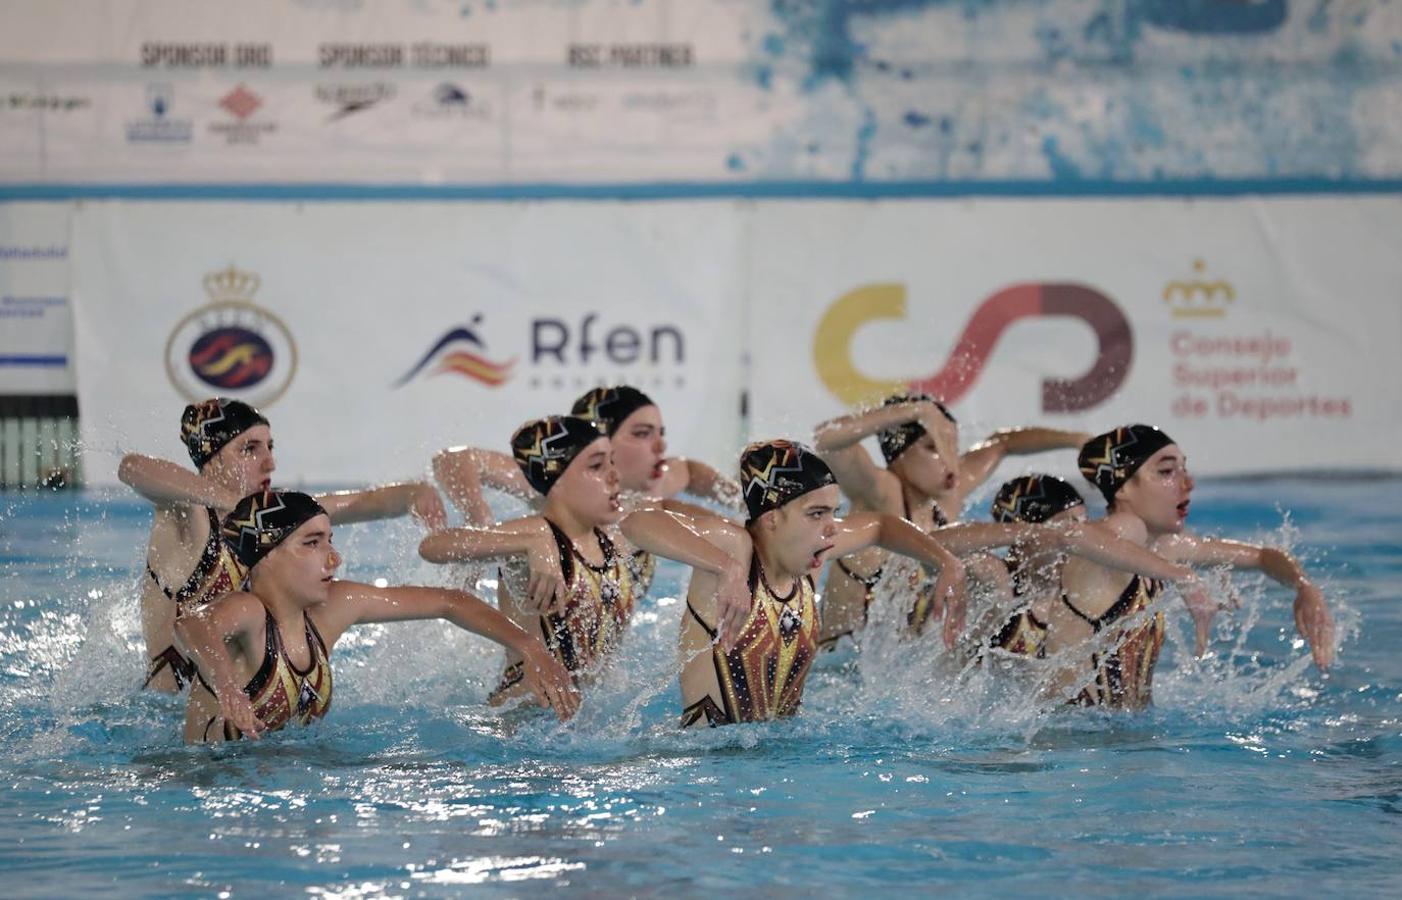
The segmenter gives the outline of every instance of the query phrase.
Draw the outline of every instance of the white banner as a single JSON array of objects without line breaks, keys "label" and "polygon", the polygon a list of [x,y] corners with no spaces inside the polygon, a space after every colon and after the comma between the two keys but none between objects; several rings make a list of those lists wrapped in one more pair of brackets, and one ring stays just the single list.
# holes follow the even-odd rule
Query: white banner
[{"label": "white banner", "polygon": [[[755,208],[751,240],[750,333],[752,433],[808,436],[816,423],[861,402],[913,387],[946,398],[960,417],[966,445],[994,427],[1033,424],[1098,431],[1137,420],[1160,425],[1182,444],[1199,474],[1398,467],[1402,430],[1402,366],[1396,346],[1402,332],[1402,258],[1389,245],[1402,226],[1402,200],[1382,197],[1213,200],[1008,200],[766,204]],[[1048,457],[1009,465],[1066,467],[1070,460]]]},{"label": "white banner", "polygon": [[71,205],[66,203],[0,203],[0,395],[71,395],[77,390],[72,358],[73,326],[68,297],[69,220]]},{"label": "white banner", "polygon": [[328,204],[309,206],[244,204],[137,204],[113,202],[87,205],[74,214],[72,261],[86,477],[91,484],[112,484],[120,453],[131,450],[182,460],[177,423],[186,401],[217,395],[246,399],[263,409],[275,426],[279,485],[361,483],[421,474],[435,451],[459,443],[507,450],[510,432],[528,418],[567,410],[573,398],[599,383],[629,382],[656,398],[664,414],[672,451],[729,467],[740,443],[741,339],[740,230],[731,204]]}]

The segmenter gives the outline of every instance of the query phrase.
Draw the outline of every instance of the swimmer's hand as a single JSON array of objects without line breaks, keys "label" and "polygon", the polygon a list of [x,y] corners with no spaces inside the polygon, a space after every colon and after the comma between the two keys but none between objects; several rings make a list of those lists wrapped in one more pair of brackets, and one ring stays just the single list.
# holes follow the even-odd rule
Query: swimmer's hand
[{"label": "swimmer's hand", "polygon": [[956,560],[941,567],[934,586],[936,604],[943,606],[944,619],[943,624],[943,638],[946,648],[953,649],[966,624],[967,610],[967,594],[966,573],[964,565]]},{"label": "swimmer's hand", "polygon": [[547,706],[555,711],[561,722],[575,715],[580,702],[580,696],[572,681],[570,674],[538,640],[534,640],[523,652],[523,679],[541,706]]},{"label": "swimmer's hand", "polygon": [[441,498],[437,491],[429,483],[421,483],[415,489],[409,510],[410,515],[416,520],[422,523],[428,531],[434,532],[447,528],[447,514]]},{"label": "swimmer's hand", "polygon": [[234,687],[220,693],[219,698],[220,711],[225,721],[234,725],[243,736],[255,740],[261,737],[265,729],[265,725],[258,717],[251,701],[245,692]]},{"label": "swimmer's hand", "polygon": [[542,616],[562,611],[568,597],[567,589],[559,568],[552,556],[545,538],[533,542],[527,552],[527,560],[529,572],[526,596],[521,604],[527,612]]},{"label": "swimmer's hand", "polygon": [[1212,622],[1218,610],[1224,607],[1209,592],[1207,588],[1195,575],[1184,579],[1180,579],[1176,584],[1193,621],[1195,633],[1195,644],[1194,655],[1199,658],[1205,653],[1211,633]]},{"label": "swimmer's hand", "polygon": [[1321,670],[1325,670],[1332,664],[1335,646],[1335,625],[1320,590],[1312,584],[1306,583],[1298,588],[1293,610],[1297,630],[1309,643],[1315,665]]},{"label": "swimmer's hand", "polygon": [[731,559],[719,575],[715,600],[717,620],[717,638],[723,650],[728,652],[734,648],[751,610],[753,599],[748,582],[748,572],[738,561]]}]

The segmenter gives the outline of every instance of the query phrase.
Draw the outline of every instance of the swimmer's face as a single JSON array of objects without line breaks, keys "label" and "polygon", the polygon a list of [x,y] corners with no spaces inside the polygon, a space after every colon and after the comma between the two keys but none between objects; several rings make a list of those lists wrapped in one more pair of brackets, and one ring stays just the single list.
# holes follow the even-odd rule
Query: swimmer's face
[{"label": "swimmer's face", "polygon": [[666,449],[665,430],[659,410],[654,404],[637,409],[625,419],[610,439],[621,485],[624,490],[650,494],[655,491],[665,472],[664,462]]},{"label": "swimmer's face", "polygon": [[335,574],[343,559],[332,544],[331,522],[326,515],[318,515],[307,521],[275,548],[255,566],[255,581],[271,578],[284,590],[301,602],[308,605],[325,601]]},{"label": "swimmer's face", "polygon": [[927,432],[890,463],[888,468],[902,480],[927,497],[940,497],[955,489],[958,478],[957,465],[951,466],[941,455],[933,436]]},{"label": "swimmer's face", "polygon": [[833,546],[836,529],[836,512],[840,497],[837,485],[829,485],[809,492],[762,517],[761,524],[769,552],[788,576],[816,575],[828,558]]},{"label": "swimmer's face", "polygon": [[258,424],[241,433],[219,450],[201,470],[201,474],[211,478],[220,484],[236,491],[241,497],[270,486],[272,474],[275,470],[274,447],[269,426]]},{"label": "swimmer's face", "polygon": [[1170,444],[1157,452],[1147,460],[1115,495],[1114,510],[1125,509],[1135,514],[1145,522],[1151,534],[1181,533],[1188,513],[1189,499],[1195,483],[1187,470],[1186,457],[1176,444]]},{"label": "swimmer's face", "polygon": [[563,503],[583,522],[593,526],[616,523],[623,516],[620,501],[620,481],[618,471],[614,463],[610,438],[600,437],[591,443],[575,457],[550,491],[549,500]]}]

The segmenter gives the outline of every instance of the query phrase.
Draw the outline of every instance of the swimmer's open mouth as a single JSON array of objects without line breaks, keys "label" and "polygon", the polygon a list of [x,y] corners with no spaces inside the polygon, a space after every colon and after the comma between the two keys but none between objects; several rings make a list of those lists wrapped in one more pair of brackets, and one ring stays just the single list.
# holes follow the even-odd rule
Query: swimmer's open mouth
[{"label": "swimmer's open mouth", "polygon": [[620,499],[621,495],[620,493],[614,493],[609,496],[609,503],[611,508],[615,511],[621,511],[622,508]]},{"label": "swimmer's open mouth", "polygon": [[665,461],[660,461],[653,467],[651,478],[656,479],[660,478],[666,473],[666,465]]},{"label": "swimmer's open mouth", "polygon": [[1190,502],[1191,501],[1184,501],[1178,505],[1177,508],[1178,514],[1180,518],[1187,518]]},{"label": "swimmer's open mouth", "polygon": [[826,545],[815,552],[812,556],[811,567],[816,568],[820,567],[827,553],[832,549],[834,545]]},{"label": "swimmer's open mouth", "polygon": [[955,487],[957,480],[953,473],[948,473],[945,478],[945,487],[947,490]]},{"label": "swimmer's open mouth", "polygon": [[259,482],[259,488],[265,491],[270,488],[271,480],[269,479],[264,479]]}]

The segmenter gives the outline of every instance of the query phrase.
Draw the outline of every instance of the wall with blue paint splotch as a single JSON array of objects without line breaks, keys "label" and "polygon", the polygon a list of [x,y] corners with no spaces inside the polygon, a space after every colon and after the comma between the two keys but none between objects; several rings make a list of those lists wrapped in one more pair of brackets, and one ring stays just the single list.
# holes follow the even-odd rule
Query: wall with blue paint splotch
[{"label": "wall with blue paint splotch", "polygon": [[736,149],[731,164],[761,178],[845,178],[867,182],[898,180],[1048,181],[1058,183],[1201,179],[1375,179],[1402,176],[1402,4],[1373,0],[1031,0],[993,3],[951,0],[770,0],[767,21],[752,38],[755,60],[750,77],[759,88],[776,95],[789,120],[770,142]]}]

